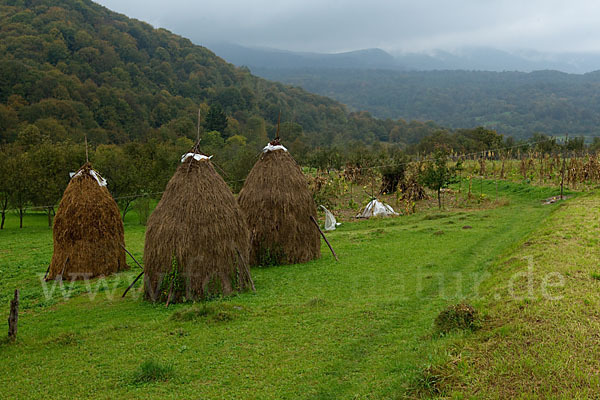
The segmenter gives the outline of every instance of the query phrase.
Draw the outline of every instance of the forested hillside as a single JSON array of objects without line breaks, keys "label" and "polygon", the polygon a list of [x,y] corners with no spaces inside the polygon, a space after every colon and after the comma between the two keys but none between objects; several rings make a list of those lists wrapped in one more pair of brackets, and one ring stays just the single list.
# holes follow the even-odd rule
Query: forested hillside
[{"label": "forested hillside", "polygon": [[195,138],[197,113],[201,108],[203,123],[210,106],[216,106],[227,115],[227,124],[220,129],[223,139],[238,135],[264,142],[276,122],[280,110],[283,121],[292,124],[293,138],[308,146],[343,144],[353,139],[367,143],[390,140],[401,141],[406,137],[421,136],[435,129],[428,125],[376,120],[365,113],[348,114],[343,105],[330,99],[252,76],[247,69],[234,67],[204,48],[167,31],[113,12],[88,0],[10,0],[0,3],[0,142],[13,142],[22,130],[32,125],[54,141],[70,138],[81,142],[85,131],[91,143],[117,143],[154,138],[164,141],[185,135]]},{"label": "forested hillside", "polygon": [[483,126],[517,138],[526,138],[537,132],[554,135],[570,134],[600,137],[600,71],[581,75],[560,73],[555,71],[540,71],[529,73],[511,72],[455,71],[406,72],[381,70],[315,69],[294,70],[252,68],[254,72],[266,78],[300,86],[312,92],[332,97],[356,109],[364,109],[381,118],[397,118],[435,121],[440,125],[455,128]]}]

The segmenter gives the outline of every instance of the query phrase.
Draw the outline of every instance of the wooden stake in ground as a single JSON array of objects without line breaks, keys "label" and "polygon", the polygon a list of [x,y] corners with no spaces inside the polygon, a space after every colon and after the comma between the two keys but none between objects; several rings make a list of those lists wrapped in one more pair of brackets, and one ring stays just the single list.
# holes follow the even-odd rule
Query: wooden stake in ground
[{"label": "wooden stake in ground", "polygon": [[19,295],[18,288],[15,292],[14,298],[10,304],[10,312],[8,320],[9,329],[8,330],[8,336],[11,341],[15,341],[17,336],[18,320]]},{"label": "wooden stake in ground", "polygon": [[325,235],[319,226],[318,223],[312,215],[310,217],[311,220],[315,225],[321,235],[330,249],[336,261],[340,261],[339,260],[336,254]]}]

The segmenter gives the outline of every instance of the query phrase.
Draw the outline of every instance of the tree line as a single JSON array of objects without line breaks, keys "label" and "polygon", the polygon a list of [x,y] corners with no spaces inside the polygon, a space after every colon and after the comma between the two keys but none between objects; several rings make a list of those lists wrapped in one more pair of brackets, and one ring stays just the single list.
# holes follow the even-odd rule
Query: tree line
[{"label": "tree line", "polygon": [[[553,137],[537,135],[528,141],[518,142],[481,127],[469,130],[460,130],[453,132],[439,132],[426,137],[416,145],[408,146],[379,142],[368,145],[359,141],[347,143],[343,148],[333,146],[312,148],[292,139],[301,133],[301,126],[291,123],[283,123],[279,130],[288,136],[289,142],[284,142],[300,165],[317,171],[346,170],[362,175],[376,174],[381,177],[384,186],[381,190],[389,193],[394,192],[403,179],[408,164],[413,161],[426,159],[442,153],[449,159],[460,159],[462,155],[469,154],[475,159],[485,152],[485,158],[508,156],[508,149],[513,149],[510,157],[535,151],[545,154],[554,154],[567,151],[571,154],[600,150],[600,139],[586,147],[582,138],[572,138],[562,142]],[[86,160],[85,144],[67,140],[58,143],[35,125],[27,125],[21,129],[13,142],[0,145],[0,228],[3,228],[7,210],[14,210],[19,216],[21,227],[27,209],[45,210],[50,226],[56,208],[69,181],[69,173],[77,170]],[[108,189],[116,200],[124,217],[138,198],[158,199],[180,161],[181,155],[192,148],[195,141],[185,136],[172,140],[159,140],[133,141],[122,144],[90,144],[87,149],[92,166],[108,180]],[[269,138],[264,121],[255,119],[255,135],[235,135],[227,137],[217,130],[206,131],[210,128],[227,129],[218,106],[201,121],[200,146],[203,152],[214,156],[213,161],[223,178],[236,193],[241,188],[244,180]]]}]

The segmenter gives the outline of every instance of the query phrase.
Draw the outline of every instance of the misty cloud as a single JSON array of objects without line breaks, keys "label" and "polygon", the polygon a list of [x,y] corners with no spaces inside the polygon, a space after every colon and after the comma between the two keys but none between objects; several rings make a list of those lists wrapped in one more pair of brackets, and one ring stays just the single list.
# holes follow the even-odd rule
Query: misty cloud
[{"label": "misty cloud", "polygon": [[365,48],[378,47],[392,52],[411,51],[429,51],[435,49],[455,50],[465,47],[484,46],[508,50],[527,49],[549,52],[600,52],[600,26],[597,22],[600,16],[600,2],[576,0],[567,2],[555,0],[452,0],[389,1],[375,0],[369,2],[354,0],[340,1],[295,0],[269,1],[264,0],[246,1],[236,0],[206,1],[172,0],[168,2],[153,0],[99,0],[100,4],[114,10],[185,36],[200,44],[221,41],[237,43],[249,46],[260,46],[302,51],[335,52]]}]

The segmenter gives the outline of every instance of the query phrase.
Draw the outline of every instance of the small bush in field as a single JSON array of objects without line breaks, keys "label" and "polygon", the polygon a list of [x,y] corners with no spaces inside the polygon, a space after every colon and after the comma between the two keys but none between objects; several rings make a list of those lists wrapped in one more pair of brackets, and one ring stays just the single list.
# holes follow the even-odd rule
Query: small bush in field
[{"label": "small bush in field", "polygon": [[466,303],[461,303],[450,306],[439,314],[436,318],[434,324],[435,332],[441,335],[443,335],[453,331],[462,330],[469,330],[473,331],[478,329],[480,326],[480,322],[479,313],[473,307]]},{"label": "small bush in field", "polygon": [[166,381],[172,377],[173,373],[173,366],[170,364],[162,364],[155,360],[150,359],[143,362],[140,366],[135,372],[133,376],[133,383],[138,384],[162,381]]}]

